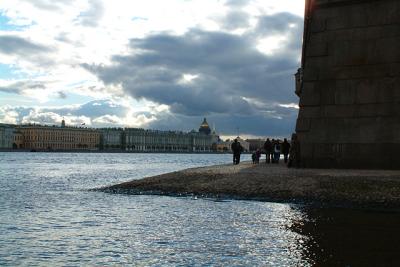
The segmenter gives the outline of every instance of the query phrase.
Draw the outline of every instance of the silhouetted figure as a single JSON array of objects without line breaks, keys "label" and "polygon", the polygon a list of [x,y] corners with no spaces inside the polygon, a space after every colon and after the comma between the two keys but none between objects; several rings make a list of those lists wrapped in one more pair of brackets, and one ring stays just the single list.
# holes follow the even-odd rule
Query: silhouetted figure
[{"label": "silhouetted figure", "polygon": [[261,158],[261,153],[260,149],[257,149],[255,153],[256,157],[256,164],[259,164],[260,156]]},{"label": "silhouetted figure", "polygon": [[271,161],[272,148],[272,144],[270,140],[269,139],[268,137],[264,144],[264,148],[266,155],[266,163],[270,163]]},{"label": "silhouetted figure", "polygon": [[300,145],[297,138],[297,136],[294,132],[294,134],[292,134],[290,150],[289,157],[288,167],[296,167],[296,168],[300,167]]},{"label": "silhouetted figure", "polygon": [[243,150],[243,148],[240,143],[237,139],[235,139],[231,146],[231,148],[233,152],[233,164],[239,164],[240,162],[240,155]]},{"label": "silhouetted figure", "polygon": [[252,163],[255,164],[256,164],[256,152],[253,152],[252,155]]},{"label": "silhouetted figure", "polygon": [[276,140],[274,143],[273,148],[274,146],[273,150],[274,160],[273,162],[275,163],[279,163],[280,156],[281,152],[281,146],[279,140]]},{"label": "silhouetted figure", "polygon": [[288,161],[288,155],[290,151],[290,146],[291,146],[285,137],[284,140],[282,144],[282,153],[284,156],[284,162],[287,163]]}]

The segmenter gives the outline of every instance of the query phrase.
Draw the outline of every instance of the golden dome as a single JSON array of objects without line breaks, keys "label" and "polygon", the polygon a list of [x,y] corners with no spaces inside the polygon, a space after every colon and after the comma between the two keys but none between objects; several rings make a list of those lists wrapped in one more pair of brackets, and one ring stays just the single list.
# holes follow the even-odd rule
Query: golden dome
[{"label": "golden dome", "polygon": [[207,135],[211,133],[211,130],[208,123],[207,122],[205,117],[204,119],[201,125],[200,124],[199,132],[202,133],[207,134]]}]

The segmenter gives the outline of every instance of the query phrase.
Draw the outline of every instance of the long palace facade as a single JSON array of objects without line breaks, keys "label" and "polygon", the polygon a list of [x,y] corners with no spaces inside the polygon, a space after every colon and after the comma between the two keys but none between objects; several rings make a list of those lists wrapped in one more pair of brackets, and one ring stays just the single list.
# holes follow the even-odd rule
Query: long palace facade
[{"label": "long palace facade", "polygon": [[149,130],[137,128],[100,128],[70,127],[66,126],[64,120],[60,126],[48,126],[31,124],[27,125],[20,125],[0,124],[0,149],[7,150],[16,150],[21,149],[35,151],[109,151],[148,152],[211,152],[220,138],[211,131],[205,118],[198,131],[185,132],[173,131],[169,131]]}]

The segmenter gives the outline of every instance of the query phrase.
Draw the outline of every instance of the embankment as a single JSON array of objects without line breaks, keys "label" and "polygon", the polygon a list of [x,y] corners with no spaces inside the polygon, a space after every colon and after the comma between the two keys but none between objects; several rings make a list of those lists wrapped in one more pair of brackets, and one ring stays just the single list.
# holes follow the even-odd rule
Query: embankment
[{"label": "embankment", "polygon": [[347,205],[367,207],[391,207],[400,208],[400,171],[376,170],[345,170],[323,169],[289,169],[282,165],[260,163],[256,165],[246,162],[239,165],[222,165],[189,169],[131,181],[102,188],[96,190],[113,193],[144,194],[155,194],[159,195],[213,197],[223,198],[246,199],[286,202],[314,202],[338,205]]}]

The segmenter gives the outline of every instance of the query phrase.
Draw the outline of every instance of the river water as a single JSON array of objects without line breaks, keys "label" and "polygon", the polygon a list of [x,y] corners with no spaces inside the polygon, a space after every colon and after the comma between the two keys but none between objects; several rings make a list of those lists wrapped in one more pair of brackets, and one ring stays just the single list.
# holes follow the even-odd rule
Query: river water
[{"label": "river water", "polygon": [[58,153],[22,153],[2,152],[0,156],[0,266],[166,266],[371,266],[393,266],[399,264],[398,253],[400,246],[400,213],[395,212],[313,207],[305,205],[247,201],[216,201],[212,199],[181,197],[122,195],[88,191],[92,188],[192,167],[211,165],[231,162],[231,155],[196,154]]}]

